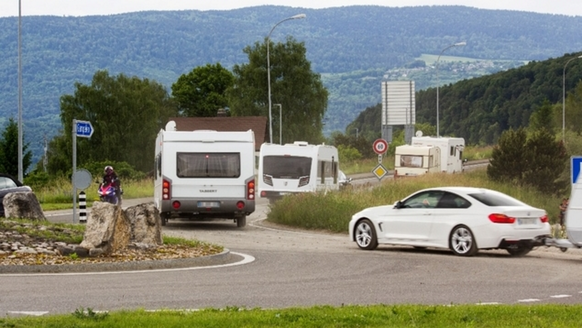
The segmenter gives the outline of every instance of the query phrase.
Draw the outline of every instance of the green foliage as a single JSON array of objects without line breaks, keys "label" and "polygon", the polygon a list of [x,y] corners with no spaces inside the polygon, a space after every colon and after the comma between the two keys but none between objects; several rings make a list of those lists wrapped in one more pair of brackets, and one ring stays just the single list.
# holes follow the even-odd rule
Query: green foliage
[{"label": "green foliage", "polygon": [[[264,43],[255,43],[253,47],[248,46],[243,50],[248,56],[248,64],[234,65],[233,70],[235,81],[233,87],[227,91],[231,113],[232,116],[269,116],[268,91],[268,71],[264,68],[267,61],[267,41],[269,43],[271,102],[282,105],[283,141],[288,142],[299,140],[306,141],[313,144],[318,144],[323,140],[322,127],[322,121],[327,107],[328,93],[321,81],[320,75],[315,73],[311,69],[311,63],[307,60],[305,43],[296,41],[292,37],[288,37],[285,43],[275,43],[266,39]],[[276,117],[272,105],[271,114],[273,121],[273,130],[277,132],[279,121]],[[279,142],[274,138],[273,143]]]},{"label": "green foliage", "polygon": [[529,126],[532,130],[537,131],[543,129],[545,129],[551,133],[551,134],[555,134],[556,128],[556,123],[554,117],[554,108],[546,98],[540,107],[535,110],[530,117],[529,122]]},{"label": "green foliage", "polygon": [[98,313],[94,311],[90,308],[85,309],[81,307],[82,308],[78,308],[73,312],[72,316],[78,319],[86,319],[98,321],[106,319],[109,315],[107,312]]},{"label": "green foliage", "polygon": [[215,117],[219,108],[227,107],[228,103],[225,94],[226,90],[234,84],[234,77],[232,73],[220,65],[220,62],[214,65],[208,64],[205,66],[197,67],[187,74],[182,74],[172,86],[172,95],[178,104],[179,108],[179,114],[191,117]]},{"label": "green foliage", "polygon": [[138,170],[146,172],[151,170],[154,156],[155,138],[161,126],[167,122],[168,117],[176,116],[176,110],[163,86],[156,82],[120,74],[114,77],[110,76],[106,70],[96,72],[90,85],[75,83],[75,94],[61,96],[61,118],[64,128],[64,134],[53,139],[49,145],[48,169],[51,174],[64,173],[72,161],[72,129],[73,119],[90,121],[95,129],[91,138],[77,138],[77,163],[79,167],[91,162],[108,161],[126,162]]},{"label": "green foliage", "polygon": [[[18,123],[13,118],[9,118],[4,130],[1,135],[0,144],[0,172],[9,174],[17,178],[19,172],[18,168],[19,168],[18,156],[19,152],[18,143],[19,136]],[[29,167],[31,164],[32,153],[28,150],[29,144],[22,144],[22,162],[23,172],[27,172]]]},{"label": "green foliage", "polygon": [[337,147],[338,151],[338,155],[340,160],[340,163],[345,162],[352,162],[358,160],[362,158],[362,156],[358,150],[350,146],[342,145],[338,145]]},{"label": "green foliage", "polygon": [[490,164],[487,169],[487,176],[495,181],[532,186],[545,193],[552,194],[564,193],[569,181],[562,177],[568,163],[568,157],[566,149],[561,141],[555,141],[555,137],[546,128],[541,128],[528,138],[524,127],[516,130],[510,129],[501,135],[498,145],[493,148]]}]

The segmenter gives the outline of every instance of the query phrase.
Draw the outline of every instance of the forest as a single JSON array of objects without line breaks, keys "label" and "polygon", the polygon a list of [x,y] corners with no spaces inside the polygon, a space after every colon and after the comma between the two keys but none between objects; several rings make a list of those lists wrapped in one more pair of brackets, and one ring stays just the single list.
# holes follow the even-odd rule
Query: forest
[{"label": "forest", "polygon": [[[563,56],[582,49],[579,33],[582,27],[582,17],[575,17],[500,10],[488,10],[457,6],[384,7],[366,6],[308,9],[277,6],[259,6],[225,11],[155,11],[103,16],[69,17],[43,16],[24,16],[22,22],[23,102],[24,137],[33,153],[33,161],[39,160],[46,142],[62,130],[60,118],[61,97],[72,93],[76,82],[88,84],[96,71],[104,69],[115,75],[121,73],[158,82],[168,89],[180,76],[196,67],[216,62],[229,69],[248,60],[242,50],[247,46],[264,42],[269,32],[277,22],[299,13],[305,13],[307,18],[285,22],[276,28],[270,38],[275,42],[283,42],[288,35],[305,44],[311,68],[320,75],[330,95],[325,119],[324,133],[343,131],[363,110],[380,102],[380,84],[382,80],[407,78],[389,74],[416,62],[426,54],[433,56],[433,61],[425,61],[426,66],[417,83],[419,120],[433,121],[430,102],[436,85],[434,59],[448,45],[462,40],[468,42],[466,46],[448,50],[446,55],[495,63],[490,70],[470,71],[470,61],[460,70],[441,64],[442,108],[453,107],[442,116],[441,127],[445,133],[466,134],[470,142],[491,142],[504,128],[526,124],[529,114],[543,97],[554,103],[560,99]],[[15,16],[0,19],[0,126],[18,115],[18,20]],[[496,92],[497,100],[474,104],[475,100],[490,95],[490,86],[474,86],[480,81],[486,81],[487,85],[512,86],[513,91],[543,92],[529,96]],[[496,72],[517,70],[518,63],[529,63],[523,76],[514,76],[510,81],[480,80],[474,77],[492,74],[488,79],[502,79]],[[551,58],[557,63],[542,76],[530,74]],[[574,86],[579,72],[574,61],[568,70],[569,88]],[[504,97],[521,97],[523,107],[514,108],[502,102]],[[488,132],[473,125],[483,120],[499,124]],[[453,92],[453,87],[446,84],[463,80],[463,92]],[[469,103],[481,112],[478,117],[468,108]],[[463,112],[462,120],[453,120],[457,112]],[[455,104],[455,96],[463,97],[463,103]],[[541,89],[541,78],[548,89]]]}]

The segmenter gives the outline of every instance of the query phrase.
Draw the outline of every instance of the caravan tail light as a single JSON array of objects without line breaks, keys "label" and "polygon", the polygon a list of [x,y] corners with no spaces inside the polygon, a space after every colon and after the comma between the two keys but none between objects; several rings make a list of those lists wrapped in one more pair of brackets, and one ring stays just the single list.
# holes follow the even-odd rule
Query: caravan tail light
[{"label": "caravan tail light", "polygon": [[254,200],[255,198],[255,181],[254,179],[248,182],[247,183],[247,200]]},{"label": "caravan tail light", "polygon": [[179,201],[174,201],[172,204],[173,208],[177,210],[178,209],[180,208],[181,204]]},{"label": "caravan tail light", "polygon": [[164,179],[162,183],[162,199],[165,200],[169,200],[171,197],[171,192],[170,194],[171,186],[171,185],[169,181]]},{"label": "caravan tail light", "polygon": [[305,186],[309,184],[309,176],[305,176],[301,177],[299,181],[298,186],[299,187]]},{"label": "caravan tail light", "polygon": [[245,207],[245,203],[241,201],[238,201],[236,205],[239,210],[241,210]]}]

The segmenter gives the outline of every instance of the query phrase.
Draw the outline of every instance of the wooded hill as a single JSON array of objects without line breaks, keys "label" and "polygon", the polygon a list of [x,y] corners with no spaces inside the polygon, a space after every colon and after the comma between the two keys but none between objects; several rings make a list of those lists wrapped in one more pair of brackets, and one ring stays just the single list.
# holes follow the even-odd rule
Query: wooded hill
[{"label": "wooded hill", "polygon": [[[511,128],[528,127],[532,113],[544,106],[550,106],[552,112],[550,121],[546,127],[555,133],[562,131],[562,110],[564,67],[567,61],[582,55],[581,52],[543,61],[534,61],[518,68],[443,85],[439,89],[440,135],[463,137],[469,145],[490,145],[495,144],[503,131]],[[565,128],[582,134],[582,117],[579,112],[582,107],[582,59],[569,61],[565,76],[566,85]],[[356,128],[362,136],[366,136],[370,140],[379,137],[380,133],[377,128],[381,113],[381,102],[367,108],[347,127],[347,134],[353,135]],[[416,122],[436,126],[436,87],[416,91]]]},{"label": "wooded hill", "polygon": [[[74,82],[89,83],[96,70],[105,69],[113,75],[120,73],[155,80],[169,87],[180,75],[205,64],[218,62],[229,70],[234,64],[248,62],[242,49],[257,42],[262,42],[276,23],[285,18],[301,13],[308,15],[305,19],[288,21],[278,26],[271,36],[272,41],[281,42],[289,35],[306,44],[313,71],[322,74],[322,80],[331,93],[325,121],[327,132],[344,129],[364,109],[380,102],[380,83],[388,70],[405,66],[423,54],[439,55],[446,46],[459,41],[467,41],[466,47],[448,49],[447,55],[494,60],[537,61],[553,58],[582,49],[579,33],[582,28],[582,17],[574,17],[513,11],[475,9],[461,6],[432,6],[393,8],[374,6],[358,6],[321,9],[306,9],[276,6],[259,6],[225,11],[193,11],[141,12],[116,15],[79,17],[25,16],[22,21],[24,135],[37,161],[42,151],[44,137],[52,138],[62,126],[59,117],[59,97],[73,92]],[[8,118],[17,116],[18,100],[17,72],[18,54],[18,17],[0,19],[0,125]],[[435,85],[434,75],[428,74],[429,82],[416,85]],[[443,109],[447,105],[448,91],[443,89]],[[449,132],[446,121],[448,114],[444,112],[443,131]],[[423,113],[423,102],[419,98],[419,114]],[[474,75],[458,75],[456,79],[468,78]],[[447,76],[442,66],[441,81]]]}]

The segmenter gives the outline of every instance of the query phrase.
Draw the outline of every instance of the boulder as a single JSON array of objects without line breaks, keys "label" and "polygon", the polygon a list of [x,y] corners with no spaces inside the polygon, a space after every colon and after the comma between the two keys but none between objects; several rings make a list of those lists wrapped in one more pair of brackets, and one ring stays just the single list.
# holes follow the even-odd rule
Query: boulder
[{"label": "boulder", "polygon": [[161,220],[159,211],[152,202],[129,207],[125,210],[125,214],[130,223],[131,229],[131,234],[130,243],[139,244],[141,248],[146,247],[156,247],[163,244],[161,225]]},{"label": "boulder", "polygon": [[100,248],[105,255],[125,249],[129,245],[131,237],[131,226],[129,221],[121,207],[105,202],[94,202],[87,220],[84,236],[80,246],[88,249],[90,253],[97,253],[91,249]]},{"label": "boulder", "polygon": [[23,218],[35,220],[46,220],[40,204],[38,200],[33,192],[15,192],[6,194],[3,199],[4,213],[5,218]]}]

